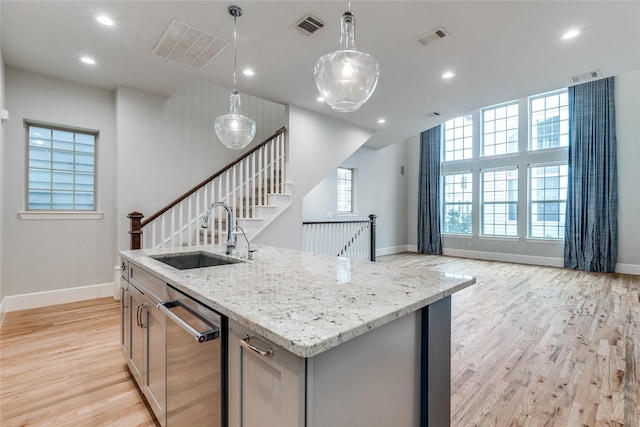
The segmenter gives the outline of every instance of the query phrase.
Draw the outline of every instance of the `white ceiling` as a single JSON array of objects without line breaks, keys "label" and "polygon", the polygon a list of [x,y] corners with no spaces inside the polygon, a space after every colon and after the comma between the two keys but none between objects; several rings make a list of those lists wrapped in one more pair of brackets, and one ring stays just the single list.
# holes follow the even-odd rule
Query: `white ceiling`
[{"label": "white ceiling", "polygon": [[[232,88],[233,48],[227,47],[203,69],[196,69],[154,56],[152,50],[165,29],[174,18],[229,41],[233,39],[233,19],[226,10],[229,5],[238,4],[245,12],[238,20],[238,68],[251,67],[257,74],[251,78],[238,74],[238,91],[285,104],[293,104],[341,119],[375,131],[367,146],[378,148],[414,135],[451,117],[484,106],[567,86],[571,76],[595,70],[609,76],[640,69],[640,1],[352,1],[351,9],[357,20],[357,48],[374,56],[380,63],[381,73],[377,89],[370,100],[356,113],[337,113],[318,101],[312,71],[316,58],[338,48],[340,16],[347,6],[344,1],[26,1],[0,0],[1,48],[6,65],[113,90],[122,85],[169,96],[187,82],[197,79]],[[307,39],[288,29],[305,13],[311,13],[328,23],[325,28]],[[425,48],[414,39],[442,25],[451,36]],[[114,27],[103,27],[94,20],[95,14],[107,14],[117,22]],[[582,29],[581,35],[572,40],[561,40],[561,35],[570,28]],[[98,62],[89,67],[78,60],[81,55],[92,55]],[[457,75],[448,81],[439,77],[448,69]],[[442,115],[438,118],[428,118],[426,114],[435,111]],[[376,124],[380,117],[386,118],[387,124]]]}]

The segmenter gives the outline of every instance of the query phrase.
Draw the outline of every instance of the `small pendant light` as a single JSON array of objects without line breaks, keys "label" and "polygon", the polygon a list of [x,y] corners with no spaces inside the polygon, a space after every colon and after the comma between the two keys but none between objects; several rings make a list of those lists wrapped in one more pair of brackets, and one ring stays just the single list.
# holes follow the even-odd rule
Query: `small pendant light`
[{"label": "small pendant light", "polygon": [[241,106],[240,95],[237,90],[237,22],[237,17],[242,16],[242,9],[237,6],[229,6],[228,13],[234,17],[234,72],[233,77],[234,85],[234,89],[230,96],[230,109],[229,114],[218,116],[215,120],[214,126],[217,135],[220,140],[227,148],[239,150],[248,145],[252,140],[255,135],[256,129],[256,125],[255,121],[248,117],[242,115],[241,110]]},{"label": "small pendant light", "polygon": [[315,81],[321,96],[324,100],[333,110],[341,112],[352,112],[357,110],[370,98],[376,87],[379,75],[379,65],[375,58],[366,53],[357,51],[355,45],[355,17],[350,10],[350,0],[347,0],[347,10],[341,17],[341,33],[339,50],[326,54],[318,59],[314,68]]}]

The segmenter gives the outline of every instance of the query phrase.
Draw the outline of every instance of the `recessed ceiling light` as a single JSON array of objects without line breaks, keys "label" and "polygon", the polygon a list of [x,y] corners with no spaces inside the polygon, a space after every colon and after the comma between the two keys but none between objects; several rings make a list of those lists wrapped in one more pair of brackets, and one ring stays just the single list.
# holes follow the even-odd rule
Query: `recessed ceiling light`
[{"label": "recessed ceiling light", "polygon": [[569,39],[576,37],[580,32],[579,30],[575,29],[573,29],[563,34],[562,38],[566,40]]},{"label": "recessed ceiling light", "polygon": [[246,69],[242,71],[245,76],[254,76],[255,74],[255,72],[251,69]]},{"label": "recessed ceiling light", "polygon": [[386,119],[382,118],[381,118],[379,119],[378,119],[377,123],[382,124],[386,123]]},{"label": "recessed ceiling light", "polygon": [[452,71],[448,71],[443,74],[442,75],[441,77],[445,79],[449,79],[456,75],[454,74],[456,73],[450,72]]},{"label": "recessed ceiling light", "polygon": [[85,57],[81,57],[80,60],[85,63],[88,64],[92,65],[96,63],[96,61],[90,57],[84,56]]},{"label": "recessed ceiling light", "polygon": [[111,26],[114,25],[114,21],[110,18],[108,16],[102,15],[97,15],[95,19],[102,24],[107,26]]},{"label": "recessed ceiling light", "polygon": [[324,102],[324,98],[320,96],[319,98],[318,96],[316,100],[319,102]]}]

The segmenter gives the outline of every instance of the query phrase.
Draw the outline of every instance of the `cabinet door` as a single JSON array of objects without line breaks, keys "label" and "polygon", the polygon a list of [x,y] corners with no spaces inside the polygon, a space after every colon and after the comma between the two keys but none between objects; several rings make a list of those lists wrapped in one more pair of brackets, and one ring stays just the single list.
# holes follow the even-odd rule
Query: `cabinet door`
[{"label": "cabinet door", "polygon": [[166,400],[166,341],[165,326],[166,316],[153,306],[148,307],[147,326],[147,371],[144,392],[148,402],[152,408],[154,413],[162,426],[166,424],[165,406]]},{"label": "cabinet door", "polygon": [[[304,425],[304,360],[281,348],[257,336],[245,328],[230,320],[229,327],[229,427],[295,427]],[[273,356],[264,356],[243,346],[241,341],[249,336],[249,343],[263,350],[273,349]]]},{"label": "cabinet door", "polygon": [[129,310],[131,322],[130,337],[130,355],[128,358],[128,365],[136,381],[141,389],[144,390],[144,382],[146,362],[145,356],[148,316],[148,307],[147,298],[133,286],[129,286]]},{"label": "cabinet door", "polygon": [[131,316],[129,296],[129,282],[123,278],[121,280],[121,296],[120,300],[121,318],[121,342],[120,340],[122,354],[127,361],[130,357],[130,342],[131,320]]}]

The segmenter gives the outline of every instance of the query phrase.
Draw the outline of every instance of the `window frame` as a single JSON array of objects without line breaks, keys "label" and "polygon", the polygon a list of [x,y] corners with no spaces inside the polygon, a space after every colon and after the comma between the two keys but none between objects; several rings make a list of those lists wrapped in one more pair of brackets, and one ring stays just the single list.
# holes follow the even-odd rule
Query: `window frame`
[{"label": "window frame", "polygon": [[[443,234],[455,235],[458,236],[473,236],[474,229],[473,228],[473,174],[471,170],[467,170],[465,171],[459,171],[442,174],[442,184],[443,188],[442,193],[442,226]],[[471,219],[469,232],[459,232],[447,230],[447,205],[463,205],[469,207],[469,212],[461,212],[460,215],[471,215]],[[452,177],[458,175],[469,176],[469,181],[464,184],[469,186],[471,190],[452,194],[460,194],[464,195],[466,193],[470,194],[471,198],[469,202],[460,201],[460,202],[455,201],[448,203],[446,199],[447,194],[446,190],[447,184],[447,177]]]},{"label": "window frame", "polygon": [[[26,220],[59,219],[102,219],[103,213],[99,211],[98,182],[99,138],[100,134],[98,130],[55,124],[39,121],[25,119],[23,123],[25,131],[25,187],[24,210],[18,213],[21,219]],[[30,129],[34,127],[46,129],[51,132],[49,141],[53,141],[53,131],[69,132],[74,133],[73,150],[55,150],[52,143],[48,148],[53,163],[54,151],[73,153],[73,170],[63,172],[72,172],[74,187],[71,191],[74,209],[64,209],[54,208],[52,199],[48,209],[35,209],[31,208],[30,190],[34,190],[30,187],[31,167],[30,162],[32,158],[30,148],[34,148],[30,144],[31,135]],[[75,187],[75,179],[76,173],[84,171],[77,171],[76,153],[86,154],[90,152],[77,151],[76,146],[76,134],[92,136],[93,140],[93,158],[92,171],[85,171],[93,175],[92,184],[92,191],[78,193]],[[76,209],[76,194],[92,194],[93,202],[91,209]],[[54,191],[52,178],[49,187],[43,190],[51,196]],[[51,163],[50,168],[40,168],[53,174],[56,170]]]},{"label": "window frame", "polygon": [[[520,151],[519,146],[520,136],[519,132],[520,118],[519,100],[513,100],[508,102],[486,107],[480,109],[480,124],[479,147],[479,157],[488,159],[502,156],[515,155]],[[498,133],[505,132],[505,142],[500,145],[505,145],[505,153],[495,154],[495,149],[498,144],[494,142],[492,146],[494,150],[494,154],[486,154],[486,150],[485,141],[487,137],[487,120],[484,115],[490,111],[494,111],[505,108],[505,130],[497,130],[495,127],[491,132],[495,138]],[[515,145],[515,151],[508,151],[510,144],[508,140],[508,130],[515,131],[516,136],[516,140],[511,142]],[[509,118],[515,118],[516,125],[515,128],[508,128]],[[515,106],[516,112],[516,116],[509,116],[508,111],[511,106]],[[499,119],[494,117],[491,122],[495,123]]]},{"label": "window frame", "polygon": [[[442,131],[441,162],[450,162],[468,160],[473,159],[474,126],[473,113],[469,111],[469,113],[454,117],[442,123]],[[456,129],[462,129],[462,137],[455,137],[450,141],[453,141],[454,149],[450,151],[447,150],[447,144],[448,140],[446,136],[448,131],[455,133]],[[455,126],[449,129],[447,127],[447,123],[452,123],[459,119],[466,120],[469,119],[470,123],[462,126]],[[455,149],[455,140],[460,140],[462,145],[462,149]],[[464,145],[467,138],[471,138],[471,144],[468,148]],[[460,158],[455,158],[455,152],[462,152],[463,156]],[[454,159],[447,159],[447,153],[454,153]],[[468,157],[464,154],[468,151],[471,155]],[[470,131],[470,135],[465,134],[468,129]]]},{"label": "window frame", "polygon": [[[533,216],[541,214],[538,212],[534,213],[533,208],[533,204],[538,203],[557,203],[559,208],[558,216],[562,217],[566,214],[560,210],[563,203],[566,209],[566,194],[568,183],[568,161],[554,161],[550,162],[535,163],[528,165],[527,176],[528,199],[527,204],[528,213],[527,218],[527,239],[541,240],[560,241],[564,241],[564,233],[566,218],[562,225],[555,226],[558,231],[559,237],[533,236],[532,230],[534,225]],[[557,189],[560,196],[563,190],[562,183],[562,177],[565,177],[566,183],[564,190],[565,198],[558,197],[558,199],[543,200],[533,199],[533,187],[532,183],[534,178],[532,172],[532,168],[538,168],[555,167],[553,166],[566,167],[566,175],[562,175],[562,171],[559,171],[558,177],[559,179],[558,187]],[[536,222],[547,222],[545,220]]]},{"label": "window frame", "polygon": [[[567,149],[569,144],[568,137],[569,118],[568,105],[568,88],[565,88],[527,97],[527,105],[528,111],[527,115],[528,149],[529,152],[541,152],[549,150]],[[544,146],[541,148],[534,148],[534,142],[533,101],[543,98],[548,98],[557,95],[560,97],[564,94],[566,96],[567,100],[566,106],[560,103],[558,107],[559,112],[558,127],[559,145],[555,146]],[[567,145],[560,145],[561,138],[564,134],[566,137]],[[566,120],[563,120],[561,116],[563,107],[566,109]],[[566,122],[566,133],[562,132],[563,122]],[[546,99],[545,101],[545,110],[535,110],[538,111],[544,111],[546,116],[546,111],[551,108],[546,108]]]},{"label": "window frame", "polygon": [[[480,226],[480,237],[503,238],[519,238],[519,217],[518,213],[519,193],[519,169],[518,165],[496,168],[484,168],[479,171],[480,183],[480,214],[479,218]],[[514,171],[516,176],[515,180],[516,185],[515,192],[516,196],[514,201],[509,200],[509,194],[515,190],[510,189],[509,183],[514,181],[508,179],[508,174],[505,181],[507,187],[504,191],[507,199],[506,201],[485,201],[485,175],[489,173],[503,172],[507,172]],[[485,226],[486,207],[489,206],[505,205],[506,218],[504,224],[505,234],[496,234],[495,231],[496,225],[495,221],[493,222],[494,234],[487,233]],[[509,225],[508,221],[514,221],[509,219],[512,214],[512,206],[516,208],[514,213],[515,217],[515,234],[506,234],[506,231]]]},{"label": "window frame", "polygon": [[[355,183],[356,171],[354,168],[342,167],[342,166],[337,168],[336,173],[336,215],[347,215],[356,213],[355,206]],[[340,173],[341,170],[349,172],[350,176],[350,187],[348,191],[340,189],[340,180],[341,182]],[[350,197],[350,210],[340,210],[341,191],[345,191],[349,193]]]}]

